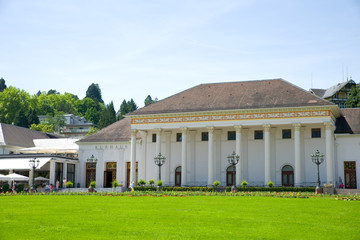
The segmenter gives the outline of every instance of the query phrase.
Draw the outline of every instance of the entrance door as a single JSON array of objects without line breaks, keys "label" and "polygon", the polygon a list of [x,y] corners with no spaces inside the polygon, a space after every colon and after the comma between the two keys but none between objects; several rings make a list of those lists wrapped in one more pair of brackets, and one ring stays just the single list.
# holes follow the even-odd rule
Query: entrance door
[{"label": "entrance door", "polygon": [[355,161],[345,161],[344,164],[344,168],[345,184],[345,188],[351,189],[355,189],[357,188],[356,177],[356,168]]},{"label": "entrance door", "polygon": [[104,171],[104,187],[109,188],[113,187],[112,186],[112,183],[115,179],[116,181],[116,173],[117,163],[115,162],[107,162],[106,165],[106,171]]},{"label": "entrance door", "polygon": [[[126,187],[129,187],[130,183],[130,164],[131,166],[130,162],[127,162],[127,176]],[[135,185],[136,185],[138,181],[138,162],[136,162],[136,176],[135,180],[136,178],[135,182],[136,180]]]},{"label": "entrance door", "polygon": [[86,187],[89,187],[90,182],[92,181],[96,181],[96,163],[86,163]]},{"label": "entrance door", "polygon": [[234,166],[230,166],[227,168],[226,175],[226,184],[227,186],[231,186],[234,185],[234,180],[236,173],[236,168]]},{"label": "entrance door", "polygon": [[180,166],[176,168],[175,171],[175,186],[181,186],[181,166]]},{"label": "entrance door", "polygon": [[282,169],[282,186],[294,186],[294,175],[293,168],[289,165],[285,165]]}]

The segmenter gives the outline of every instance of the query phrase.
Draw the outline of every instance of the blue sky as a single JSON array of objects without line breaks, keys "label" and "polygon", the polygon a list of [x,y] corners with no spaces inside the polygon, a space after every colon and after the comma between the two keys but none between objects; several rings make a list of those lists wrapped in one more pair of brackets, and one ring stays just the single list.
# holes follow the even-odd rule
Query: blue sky
[{"label": "blue sky", "polygon": [[340,82],[351,76],[356,82],[360,82],[360,0],[294,0],[265,0],[173,1],[169,0],[99,1],[80,0],[76,1],[12,0],[0,0],[0,76],[6,80],[6,84],[18,87],[34,95],[38,90],[45,91],[55,89],[61,93],[68,92],[84,97],[88,86],[92,83],[98,83],[102,91],[103,99],[107,103],[113,100],[117,111],[122,100],[133,98],[138,105],[143,107],[143,101],[148,94],[162,99],[178,92],[202,83],[221,82],[282,78],[307,90],[312,87],[317,88],[327,88]]}]

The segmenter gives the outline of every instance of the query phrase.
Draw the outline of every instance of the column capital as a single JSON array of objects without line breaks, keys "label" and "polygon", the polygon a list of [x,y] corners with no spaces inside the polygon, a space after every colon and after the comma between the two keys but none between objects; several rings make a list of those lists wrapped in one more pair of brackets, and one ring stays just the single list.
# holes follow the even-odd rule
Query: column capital
[{"label": "column capital", "polygon": [[325,122],[324,124],[326,128],[326,130],[334,130],[335,128],[334,124],[331,122]]},{"label": "column capital", "polygon": [[154,129],[154,130],[157,135],[161,135],[162,131],[162,129],[161,128],[158,128]]},{"label": "column capital", "polygon": [[295,131],[300,131],[300,130],[302,126],[300,123],[296,123],[292,125],[294,127]]},{"label": "column capital", "polygon": [[135,129],[131,129],[131,136],[136,136],[137,130]]},{"label": "column capital", "polygon": [[234,127],[237,133],[238,132],[239,133],[243,128],[243,126],[241,125],[235,125]]},{"label": "column capital", "polygon": [[215,129],[215,127],[207,127],[207,129],[209,133],[209,134],[213,134]]},{"label": "column capital", "polygon": [[270,132],[271,125],[269,124],[264,124],[263,127],[265,132]]},{"label": "column capital", "polygon": [[186,135],[187,133],[188,128],[184,127],[180,128],[180,129],[182,133],[182,135]]}]

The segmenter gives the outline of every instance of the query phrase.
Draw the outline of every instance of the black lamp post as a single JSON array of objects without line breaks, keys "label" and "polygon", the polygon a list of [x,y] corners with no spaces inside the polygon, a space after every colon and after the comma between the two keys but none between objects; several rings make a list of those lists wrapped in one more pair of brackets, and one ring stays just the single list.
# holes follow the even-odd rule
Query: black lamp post
[{"label": "black lamp post", "polygon": [[312,162],[316,164],[317,166],[317,184],[316,188],[315,193],[320,193],[322,192],[320,186],[320,181],[319,166],[324,160],[324,154],[320,153],[319,150],[316,150],[316,152],[312,154],[311,153]]},{"label": "black lamp post", "polygon": [[154,157],[154,161],[157,166],[159,166],[159,180],[161,180],[161,167],[165,162],[166,157],[162,155],[161,154],[160,152],[158,155]]},{"label": "black lamp post", "polygon": [[33,171],[32,178],[32,182],[31,191],[35,191],[35,169],[39,166],[40,162],[41,161],[35,158],[34,159],[30,159],[29,161],[29,165],[31,169],[32,167],[32,173]]},{"label": "black lamp post", "polygon": [[[87,161],[87,162],[92,164],[90,164],[91,168],[94,168],[93,167],[95,164],[95,168],[96,170],[96,165],[98,160],[95,156],[94,158],[94,155],[90,155],[92,156],[88,158]],[[91,169],[90,182],[94,181],[93,174],[93,169],[92,169]]]},{"label": "black lamp post", "polygon": [[236,192],[235,174],[236,173],[235,166],[239,161],[240,157],[234,152],[228,156],[227,159],[228,159],[228,163],[232,165],[233,167],[233,185],[231,189],[232,189],[232,192]]}]

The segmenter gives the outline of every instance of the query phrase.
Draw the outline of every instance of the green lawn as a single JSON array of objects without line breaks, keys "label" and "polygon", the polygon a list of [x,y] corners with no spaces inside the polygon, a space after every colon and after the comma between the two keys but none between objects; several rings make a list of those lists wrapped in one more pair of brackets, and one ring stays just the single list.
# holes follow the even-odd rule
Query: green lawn
[{"label": "green lawn", "polygon": [[40,195],[31,196],[0,196],[0,240],[15,239],[360,239],[360,201],[339,201],[329,198],[289,199],[266,197],[197,196],[185,197],[162,197],[96,196],[76,195],[72,196]]}]

